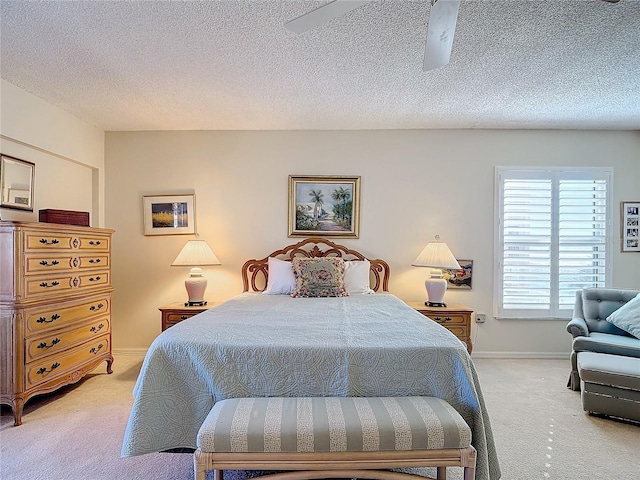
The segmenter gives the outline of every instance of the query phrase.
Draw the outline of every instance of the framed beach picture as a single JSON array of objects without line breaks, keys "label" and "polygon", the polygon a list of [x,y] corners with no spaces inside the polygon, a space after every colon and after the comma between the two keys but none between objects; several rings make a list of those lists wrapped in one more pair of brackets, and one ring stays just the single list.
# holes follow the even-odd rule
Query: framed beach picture
[{"label": "framed beach picture", "polygon": [[621,252],[640,252],[640,202],[621,202]]},{"label": "framed beach picture", "polygon": [[297,176],[289,175],[289,236],[329,236],[339,238],[358,238],[359,232],[360,176]]},{"label": "framed beach picture", "polygon": [[447,286],[451,289],[463,289],[470,290],[472,286],[473,260],[463,260],[457,259],[462,269],[442,269],[444,279],[447,280]]},{"label": "framed beach picture", "polygon": [[143,195],[144,222],[144,235],[160,235],[195,234],[195,194],[186,194],[184,195]]},{"label": "framed beach picture", "polygon": [[1,196],[0,207],[29,211],[33,211],[34,180],[36,164],[1,154],[0,165],[0,188]]}]

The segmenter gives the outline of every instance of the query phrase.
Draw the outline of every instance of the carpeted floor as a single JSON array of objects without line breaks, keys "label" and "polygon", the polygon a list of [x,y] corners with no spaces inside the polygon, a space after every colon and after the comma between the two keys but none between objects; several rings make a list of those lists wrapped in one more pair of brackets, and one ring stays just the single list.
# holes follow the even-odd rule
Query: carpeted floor
[{"label": "carpeted floor", "polygon": [[[523,480],[544,479],[571,480],[640,478],[640,425],[589,416],[582,411],[579,393],[571,391],[565,387],[569,369],[568,361],[546,360],[475,359],[476,364],[491,419],[504,480]],[[104,366],[77,384],[49,395],[37,397],[26,404],[22,427],[14,427],[10,409],[3,405],[0,429],[0,478],[20,480],[90,479],[95,480],[191,480],[193,476],[192,456],[188,454],[156,454],[120,459],[120,448],[132,400],[131,392],[143,358],[132,356],[117,356],[113,375],[104,374]],[[458,469],[450,469],[449,478],[455,480],[462,478]]]}]

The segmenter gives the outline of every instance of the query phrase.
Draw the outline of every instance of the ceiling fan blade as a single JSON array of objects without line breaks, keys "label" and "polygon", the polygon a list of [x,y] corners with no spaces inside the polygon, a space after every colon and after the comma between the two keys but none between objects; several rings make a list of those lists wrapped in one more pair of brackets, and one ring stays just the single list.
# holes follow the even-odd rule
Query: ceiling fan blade
[{"label": "ceiling fan blade", "polygon": [[424,71],[435,69],[448,64],[449,63],[454,35],[460,3],[460,0],[437,0],[431,6],[429,18],[425,52],[423,66]]},{"label": "ceiling fan blade", "polygon": [[297,18],[286,23],[285,27],[296,33],[302,33],[308,30],[316,27],[328,21],[338,17],[348,12],[373,1],[374,0],[335,0],[327,4],[319,7]]}]

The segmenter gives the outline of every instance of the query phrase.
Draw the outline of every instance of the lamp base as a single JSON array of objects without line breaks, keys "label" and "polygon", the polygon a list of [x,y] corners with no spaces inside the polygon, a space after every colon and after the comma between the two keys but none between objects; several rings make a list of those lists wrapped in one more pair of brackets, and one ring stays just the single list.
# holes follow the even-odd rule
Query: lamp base
[{"label": "lamp base", "polygon": [[425,301],[425,305],[431,307],[446,307],[448,306],[444,303],[436,302]]},{"label": "lamp base", "polygon": [[207,301],[198,301],[190,302],[192,301],[188,301],[184,303],[184,306],[202,306],[207,305]]}]

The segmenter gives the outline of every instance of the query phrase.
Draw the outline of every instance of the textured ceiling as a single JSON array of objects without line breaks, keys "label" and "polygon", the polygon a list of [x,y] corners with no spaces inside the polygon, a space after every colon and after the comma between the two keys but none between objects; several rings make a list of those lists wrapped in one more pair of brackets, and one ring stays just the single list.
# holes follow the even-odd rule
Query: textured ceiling
[{"label": "textured ceiling", "polygon": [[327,2],[323,1],[47,1],[41,2],[0,0],[0,75],[6,80],[104,130],[247,130],[455,128],[535,128],[640,129],[640,0],[620,0],[619,4],[596,0],[461,0],[450,65],[424,73],[422,64],[430,1],[374,1],[307,33],[295,34],[283,27],[284,23]]}]

